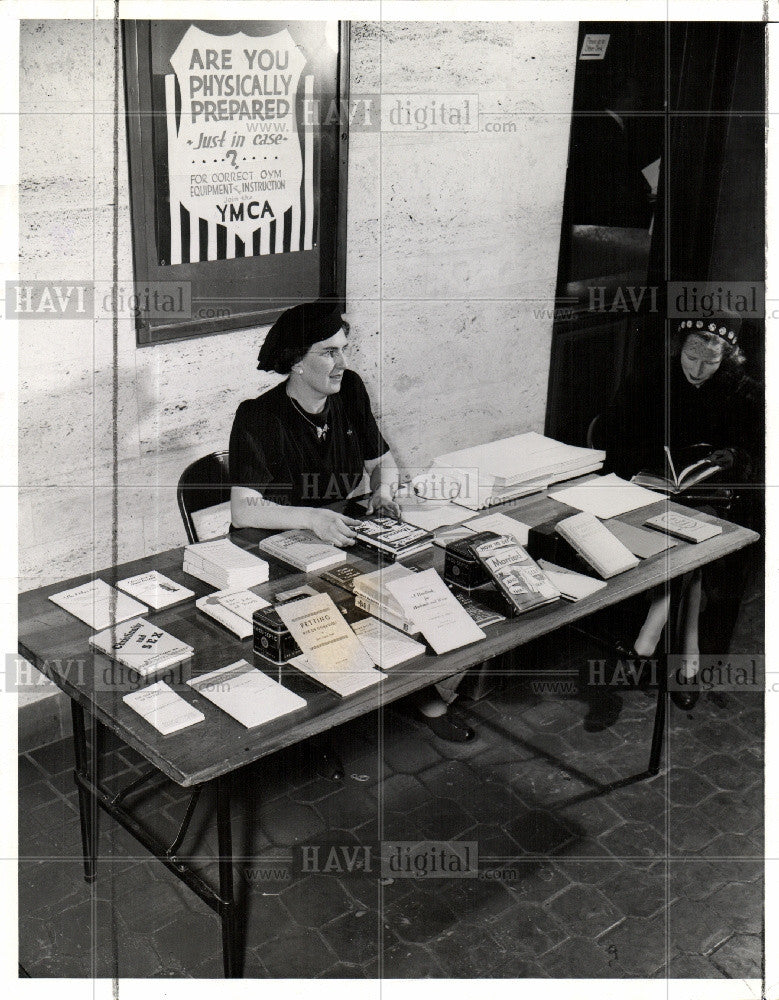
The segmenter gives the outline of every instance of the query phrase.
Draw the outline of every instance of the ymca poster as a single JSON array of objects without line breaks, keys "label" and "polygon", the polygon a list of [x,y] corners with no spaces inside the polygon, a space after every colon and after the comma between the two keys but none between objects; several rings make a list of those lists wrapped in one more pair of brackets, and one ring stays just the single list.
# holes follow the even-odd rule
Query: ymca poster
[{"label": "ymca poster", "polygon": [[211,34],[191,24],[170,56],[164,82],[164,129],[155,120],[155,136],[166,149],[166,156],[156,158],[164,181],[167,174],[167,205],[159,204],[158,251],[161,266],[311,250],[316,245],[317,211],[315,192],[318,176],[314,73],[306,71],[307,56],[286,29],[262,36]]}]

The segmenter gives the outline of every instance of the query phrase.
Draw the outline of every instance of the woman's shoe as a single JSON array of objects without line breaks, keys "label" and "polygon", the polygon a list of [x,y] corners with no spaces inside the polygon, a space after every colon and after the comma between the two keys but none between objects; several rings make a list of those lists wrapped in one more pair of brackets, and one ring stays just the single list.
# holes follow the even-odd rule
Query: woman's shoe
[{"label": "woman's shoe", "polygon": [[675,690],[670,693],[671,701],[681,710],[687,712],[691,711],[695,706],[699,699],[699,691],[685,691]]},{"label": "woman's shoe", "polygon": [[448,710],[444,714],[436,716],[429,716],[419,711],[418,716],[431,730],[437,737],[449,742],[462,743],[473,741],[475,734],[474,730],[459,719],[454,718]]}]

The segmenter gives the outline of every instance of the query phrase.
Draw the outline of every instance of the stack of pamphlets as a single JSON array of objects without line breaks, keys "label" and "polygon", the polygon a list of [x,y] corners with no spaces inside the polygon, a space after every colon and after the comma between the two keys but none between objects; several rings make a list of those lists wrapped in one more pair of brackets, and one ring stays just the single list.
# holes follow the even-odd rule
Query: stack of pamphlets
[{"label": "stack of pamphlets", "polygon": [[269,567],[267,562],[234,544],[228,539],[224,538],[190,545],[185,548],[183,570],[220,590],[235,590],[244,589],[267,581],[269,577]]},{"label": "stack of pamphlets", "polygon": [[418,633],[419,629],[415,622],[406,615],[401,605],[387,587],[391,581],[414,575],[414,571],[397,562],[390,565],[354,578],[353,585],[356,606],[374,617],[382,620],[403,632],[413,635]]},{"label": "stack of pamphlets", "polygon": [[346,561],[346,553],[340,548],[320,540],[312,531],[305,529],[287,531],[269,536],[259,543],[259,548],[265,553],[306,573],[317,572]]}]

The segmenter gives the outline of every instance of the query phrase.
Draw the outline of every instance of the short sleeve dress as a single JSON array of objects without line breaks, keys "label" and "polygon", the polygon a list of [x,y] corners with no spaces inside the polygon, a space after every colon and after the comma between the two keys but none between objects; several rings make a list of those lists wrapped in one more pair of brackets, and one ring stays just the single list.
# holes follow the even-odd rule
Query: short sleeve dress
[{"label": "short sleeve dress", "polygon": [[[368,395],[360,376],[347,368],[344,372],[340,392],[329,397],[321,414],[302,413],[286,393],[286,380],[254,399],[243,401],[237,409],[230,438],[229,454],[230,476],[232,484],[256,489],[268,500],[283,505],[321,507],[330,505],[344,499],[358,487],[362,478],[365,462],[382,457],[389,450],[372,413]],[[328,432],[320,434],[326,424]]]}]

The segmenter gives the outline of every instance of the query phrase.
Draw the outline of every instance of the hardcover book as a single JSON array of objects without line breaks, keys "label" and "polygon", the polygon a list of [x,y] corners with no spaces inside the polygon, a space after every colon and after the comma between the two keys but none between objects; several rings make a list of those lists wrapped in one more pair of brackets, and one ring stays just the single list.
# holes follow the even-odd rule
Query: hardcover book
[{"label": "hardcover book", "polygon": [[379,515],[363,518],[360,528],[356,529],[357,541],[364,547],[373,551],[382,553],[393,559],[403,558],[425,550],[433,544],[433,533],[406,522],[400,522],[393,518]]},{"label": "hardcover book", "polygon": [[583,512],[561,520],[556,527],[556,531],[603,578],[607,579],[639,565],[639,559],[600,521],[591,513]]}]

